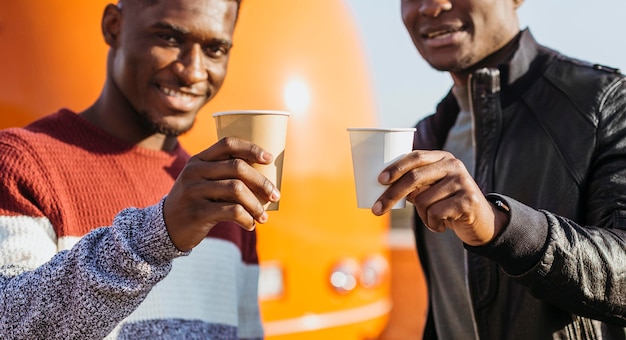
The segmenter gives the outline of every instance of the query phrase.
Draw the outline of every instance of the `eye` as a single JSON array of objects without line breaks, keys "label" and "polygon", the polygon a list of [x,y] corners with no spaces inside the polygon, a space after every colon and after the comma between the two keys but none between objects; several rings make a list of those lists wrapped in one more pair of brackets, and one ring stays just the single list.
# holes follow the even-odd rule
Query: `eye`
[{"label": "eye", "polygon": [[230,50],[230,46],[227,45],[222,43],[214,43],[216,44],[211,44],[205,47],[205,54],[210,57],[213,58],[218,58],[223,57],[228,55]]},{"label": "eye", "polygon": [[166,33],[158,33],[157,35],[159,39],[160,39],[169,45],[180,45],[181,42],[179,38],[176,36],[172,34]]}]

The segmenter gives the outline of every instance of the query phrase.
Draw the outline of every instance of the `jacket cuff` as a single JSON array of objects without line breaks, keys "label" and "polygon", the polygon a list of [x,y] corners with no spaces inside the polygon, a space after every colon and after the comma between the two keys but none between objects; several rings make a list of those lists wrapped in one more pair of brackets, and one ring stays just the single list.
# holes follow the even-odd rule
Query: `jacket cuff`
[{"label": "jacket cuff", "polygon": [[532,268],[539,262],[546,247],[549,225],[546,216],[541,212],[525,205],[520,202],[509,197],[497,194],[490,194],[486,196],[492,201],[498,199],[504,202],[509,208],[510,218],[509,223],[497,237],[487,245],[481,246],[470,246],[466,244],[464,246],[467,250],[479,255],[487,258],[499,264],[507,274],[514,276],[520,275],[526,272]]}]

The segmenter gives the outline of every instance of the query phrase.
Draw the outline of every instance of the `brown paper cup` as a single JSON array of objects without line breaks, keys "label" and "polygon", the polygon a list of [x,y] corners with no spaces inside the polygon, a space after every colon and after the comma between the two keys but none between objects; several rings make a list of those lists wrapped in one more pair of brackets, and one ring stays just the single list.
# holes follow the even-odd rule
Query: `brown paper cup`
[{"label": "brown paper cup", "polygon": [[[216,121],[217,134],[219,139],[226,137],[238,137],[252,142],[258,145],[267,151],[272,153],[274,160],[270,165],[255,164],[251,165],[260,172],[280,189],[281,185],[284,155],[286,141],[287,127],[287,123],[290,113],[282,111],[258,110],[243,110],[241,111],[233,111],[219,112],[212,114]],[[279,202],[268,203],[264,206],[266,210],[278,210]]]},{"label": "brown paper cup", "polygon": [[[389,129],[381,128],[348,128],[351,146],[351,150],[358,208],[365,208],[370,209],[388,187],[378,182],[378,176],[386,167],[408,153],[412,151],[415,128],[393,128]],[[400,209],[406,207],[406,199],[401,199],[391,209]]]}]

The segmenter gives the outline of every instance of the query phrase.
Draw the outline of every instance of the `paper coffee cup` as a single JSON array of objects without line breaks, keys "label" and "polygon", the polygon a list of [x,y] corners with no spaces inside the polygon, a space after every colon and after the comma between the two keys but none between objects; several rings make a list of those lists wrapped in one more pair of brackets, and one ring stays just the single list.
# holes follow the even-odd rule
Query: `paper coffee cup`
[{"label": "paper coffee cup", "polygon": [[[250,141],[256,144],[273,155],[274,159],[272,163],[267,165],[255,163],[251,165],[260,172],[275,185],[280,191],[281,185],[282,173],[287,131],[287,123],[290,113],[282,111],[260,110],[242,110],[240,111],[231,111],[219,112],[212,114],[216,121],[217,135],[219,139],[226,137],[236,137]],[[265,206],[265,210],[278,210],[279,205],[277,201],[273,203],[268,202]]]},{"label": "paper coffee cup", "polygon": [[[378,177],[382,171],[389,165],[412,151],[415,128],[348,128],[351,146],[351,150],[358,208],[364,208],[371,209],[373,205],[388,187],[378,182]],[[395,204],[391,209],[400,209],[406,207],[406,199],[402,199]]]}]

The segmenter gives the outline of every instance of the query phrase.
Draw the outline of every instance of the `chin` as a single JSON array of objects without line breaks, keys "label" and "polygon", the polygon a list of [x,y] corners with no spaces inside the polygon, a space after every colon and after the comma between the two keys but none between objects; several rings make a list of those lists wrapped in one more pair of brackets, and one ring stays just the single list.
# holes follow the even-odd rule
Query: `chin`
[{"label": "chin", "polygon": [[183,116],[177,116],[164,117],[161,119],[152,122],[152,126],[154,131],[165,135],[174,137],[182,135],[189,131],[193,126],[195,122],[196,114],[191,115]]},{"label": "chin", "polygon": [[459,70],[459,66],[457,64],[453,63],[442,63],[440,61],[436,62],[429,62],[429,65],[434,69],[438,71],[447,72],[455,72]]},{"label": "chin", "polygon": [[468,58],[455,59],[445,62],[440,59],[434,58],[434,60],[429,60],[428,62],[431,67],[436,70],[446,72],[457,73],[462,72],[470,68],[475,64],[470,57],[466,57]]},{"label": "chin", "polygon": [[193,123],[191,124],[186,124],[182,126],[166,124],[155,124],[154,128],[155,132],[157,132],[165,135],[169,137],[175,137],[180,136],[188,132],[193,127]]}]

